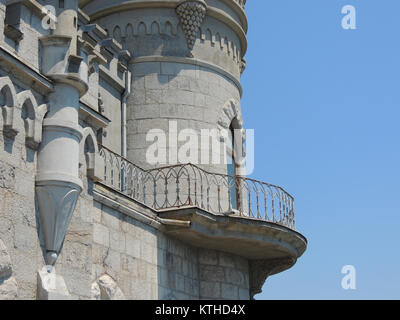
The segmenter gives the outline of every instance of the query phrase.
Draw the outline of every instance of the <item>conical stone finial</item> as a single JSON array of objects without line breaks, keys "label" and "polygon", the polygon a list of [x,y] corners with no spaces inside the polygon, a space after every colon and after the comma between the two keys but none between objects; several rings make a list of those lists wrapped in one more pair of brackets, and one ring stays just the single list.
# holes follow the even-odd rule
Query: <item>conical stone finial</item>
[{"label": "conical stone finial", "polygon": [[[191,52],[194,46],[196,40],[196,36],[203,21],[206,15],[207,7],[206,3],[202,0],[184,0],[179,3],[176,9],[177,15],[179,16],[180,20],[187,42],[188,47]],[[190,52],[189,56],[193,56]]]}]

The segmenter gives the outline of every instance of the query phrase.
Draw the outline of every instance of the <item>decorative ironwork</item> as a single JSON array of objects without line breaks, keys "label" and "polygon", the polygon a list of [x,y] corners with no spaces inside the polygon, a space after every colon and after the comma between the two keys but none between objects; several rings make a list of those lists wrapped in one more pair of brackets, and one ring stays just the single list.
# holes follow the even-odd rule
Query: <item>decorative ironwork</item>
[{"label": "decorative ironwork", "polygon": [[[105,163],[103,184],[143,204],[156,210],[190,207],[196,207],[215,214],[222,214],[277,223],[295,230],[294,198],[281,187],[240,176],[233,177],[223,174],[211,173],[193,164],[176,165],[148,170],[143,169],[105,147],[101,147],[100,154]],[[236,203],[232,204],[231,190],[236,190]]]}]

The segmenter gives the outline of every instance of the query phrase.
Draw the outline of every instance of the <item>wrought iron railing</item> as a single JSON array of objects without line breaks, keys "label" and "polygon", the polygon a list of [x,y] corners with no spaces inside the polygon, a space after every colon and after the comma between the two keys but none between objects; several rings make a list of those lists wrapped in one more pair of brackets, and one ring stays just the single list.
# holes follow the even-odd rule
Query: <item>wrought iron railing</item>
[{"label": "wrought iron railing", "polygon": [[148,170],[143,169],[105,147],[100,147],[100,154],[104,161],[104,184],[124,194],[129,197],[154,209],[159,210],[188,207],[194,206],[215,214],[237,215],[245,218],[262,220],[280,224],[295,230],[294,198],[281,187],[243,177],[236,177],[208,172],[193,164],[178,165]]}]

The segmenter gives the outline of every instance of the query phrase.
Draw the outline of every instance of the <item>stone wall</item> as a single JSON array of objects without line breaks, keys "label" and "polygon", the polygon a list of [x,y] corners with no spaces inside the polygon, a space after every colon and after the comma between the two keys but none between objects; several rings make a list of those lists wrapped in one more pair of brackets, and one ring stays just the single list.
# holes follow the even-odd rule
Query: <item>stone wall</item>
[{"label": "stone wall", "polygon": [[[36,274],[41,258],[41,252],[39,243],[37,218],[35,207],[35,189],[36,151],[26,146],[26,134],[21,106],[17,102],[17,94],[26,89],[19,86],[14,78],[15,85],[4,86],[0,95],[2,103],[1,112],[5,108],[4,104],[11,92],[13,103],[13,127],[19,133],[14,137],[9,139],[4,132],[4,117],[0,115],[0,233],[0,239],[6,248],[11,261],[12,275],[18,284],[18,299],[34,299],[36,291]],[[2,115],[7,114],[3,111]]]},{"label": "stone wall", "polygon": [[[146,134],[152,129],[160,129],[168,134],[171,121],[176,121],[178,131],[185,129],[193,129],[199,134],[195,137],[199,143],[199,162],[201,152],[200,135],[201,129],[219,129],[218,120],[225,115],[223,108],[230,99],[240,100],[239,88],[227,77],[216,72],[212,69],[191,64],[162,61],[140,62],[132,64],[132,90],[133,94],[128,100],[128,158],[144,168],[151,167],[146,159],[146,151],[153,142],[146,142]],[[208,162],[205,168],[212,172],[226,173],[226,167],[223,163],[219,165],[210,165]],[[173,164],[168,157],[167,151],[167,164]],[[188,142],[179,142],[178,147]],[[172,143],[167,140],[168,146]],[[210,159],[213,154],[209,153]]]},{"label": "stone wall", "polygon": [[238,256],[227,253],[202,249],[198,251],[199,265],[200,299],[205,299],[209,300],[214,299],[243,300],[249,300],[249,272],[248,261]]},{"label": "stone wall", "polygon": [[127,299],[160,299],[164,300],[181,299],[249,299],[249,285],[248,262],[244,259],[231,254],[210,250],[200,249],[186,245],[145,224],[96,202],[93,212],[93,267],[92,282],[105,274],[109,275],[117,284]]},{"label": "stone wall", "polygon": [[[168,237],[159,230],[94,200],[94,183],[87,177],[86,164],[83,160],[79,174],[84,186],[67,232],[62,251],[55,268],[58,275],[62,275],[72,299],[217,299],[222,298],[249,299],[249,277],[248,262],[236,256],[217,251],[195,248]],[[40,74],[40,36],[50,33],[41,27],[41,15],[22,4],[17,26],[24,36],[18,43],[4,34],[5,0],[0,0],[0,34],[1,48],[10,60],[0,66],[0,80],[11,76],[12,85],[0,88],[0,218],[0,299],[37,299],[38,273],[44,266],[44,246],[38,218],[38,210],[35,195],[35,177],[37,165],[37,136],[29,137],[29,121],[32,116],[17,97],[31,96],[34,101],[34,122],[39,111],[44,113],[47,102],[47,96],[52,89],[52,82]],[[170,61],[132,62],[131,69],[133,75],[132,94],[128,102],[129,156],[134,162],[146,167],[144,137],[151,128],[164,128],[167,132],[169,120],[178,120],[178,129],[193,128],[197,130],[218,127],[218,121],[227,115],[223,108],[230,99],[240,100],[240,86],[237,80],[217,67],[188,63],[183,57],[184,62]],[[103,117],[110,122],[101,142],[117,153],[121,153],[121,95],[124,90],[124,79],[119,68],[118,53],[114,52],[114,56],[108,59],[106,66],[97,66],[90,82],[91,89],[83,100],[99,119]],[[81,114],[81,127],[94,127],[94,134],[98,128],[93,125],[97,120]],[[104,105],[104,112],[98,108],[98,92]],[[8,130],[7,117],[11,114],[12,130]],[[226,167],[216,166],[213,171],[225,171]],[[205,35],[202,44],[209,46]]]}]

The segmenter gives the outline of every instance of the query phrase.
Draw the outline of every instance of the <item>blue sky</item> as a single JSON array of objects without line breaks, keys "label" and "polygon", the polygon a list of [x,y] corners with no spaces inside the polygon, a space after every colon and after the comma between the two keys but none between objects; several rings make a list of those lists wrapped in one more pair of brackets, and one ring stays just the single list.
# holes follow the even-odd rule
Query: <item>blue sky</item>
[{"label": "blue sky", "polygon": [[[249,21],[247,67],[242,77],[243,90],[242,109],[246,128],[255,129],[255,171],[251,177],[283,186],[295,197],[297,227],[309,240],[308,249],[292,269],[268,279],[263,292],[256,299],[400,299],[400,200],[400,18],[400,1],[396,0],[251,0],[246,2]],[[341,288],[341,270],[344,265],[355,265],[357,272],[357,290],[347,292]],[[357,11],[357,30],[344,30],[341,26],[341,10],[344,5],[354,5]]]}]

